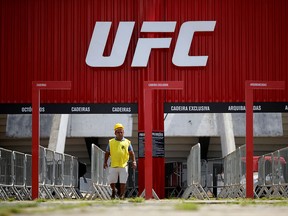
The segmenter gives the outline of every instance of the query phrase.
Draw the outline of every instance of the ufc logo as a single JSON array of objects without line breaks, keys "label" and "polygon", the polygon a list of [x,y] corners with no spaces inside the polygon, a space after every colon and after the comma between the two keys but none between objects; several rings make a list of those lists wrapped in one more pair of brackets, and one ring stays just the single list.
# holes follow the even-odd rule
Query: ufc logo
[{"label": "ufc logo", "polygon": [[[112,22],[96,22],[86,57],[86,64],[92,67],[119,67],[124,63],[135,24],[135,22],[120,22],[118,28],[110,56],[103,56],[103,54],[107,41]],[[179,33],[172,59],[173,64],[180,67],[206,66],[208,58],[208,56],[188,56],[193,37],[195,32],[213,32],[217,21],[187,21],[182,24]],[[136,47],[131,66],[134,67],[145,67],[147,66],[150,55],[152,49],[158,49],[169,48],[171,43],[172,37],[166,38],[139,38]],[[141,32],[175,32],[176,21],[164,21],[162,22],[143,22]]]}]

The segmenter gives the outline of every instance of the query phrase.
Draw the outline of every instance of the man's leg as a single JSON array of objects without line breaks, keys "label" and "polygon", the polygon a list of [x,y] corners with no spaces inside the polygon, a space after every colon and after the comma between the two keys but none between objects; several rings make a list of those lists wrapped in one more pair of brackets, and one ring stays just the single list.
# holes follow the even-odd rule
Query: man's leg
[{"label": "man's leg", "polygon": [[119,180],[120,180],[120,199],[124,199],[125,197],[126,184],[128,177],[128,167],[124,167],[126,168],[121,168]]},{"label": "man's leg", "polygon": [[120,190],[121,192],[120,185],[119,175],[118,178],[116,185],[115,183],[115,187],[117,192],[117,196],[120,197]]},{"label": "man's leg", "polygon": [[110,186],[112,190],[112,192],[111,199],[115,199],[116,192],[115,183],[111,183]]},{"label": "man's leg", "polygon": [[111,186],[112,192],[111,199],[115,199],[116,193],[116,189],[115,185],[117,181],[118,177],[118,173],[117,169],[113,168],[110,167],[109,170],[108,182],[110,183],[110,188]]},{"label": "man's leg", "polygon": [[126,184],[122,183],[120,185],[120,199],[124,199],[125,197]]}]

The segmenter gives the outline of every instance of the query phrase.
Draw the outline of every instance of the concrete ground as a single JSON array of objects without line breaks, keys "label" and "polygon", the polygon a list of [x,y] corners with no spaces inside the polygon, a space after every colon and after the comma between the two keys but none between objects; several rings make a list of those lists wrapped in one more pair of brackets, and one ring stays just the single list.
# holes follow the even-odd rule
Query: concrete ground
[{"label": "concrete ground", "polygon": [[[177,215],[204,216],[210,215],[217,216],[247,216],[251,215],[272,216],[276,215],[278,216],[287,215],[288,209],[288,199],[283,200],[270,200],[265,201],[243,200],[211,200],[207,201],[187,200],[149,200],[137,203],[130,200],[100,201],[82,201],[76,200],[37,202],[37,206],[28,207],[29,203],[35,203],[35,201],[26,201],[0,202],[0,216],[8,216],[12,215],[23,216],[39,215],[44,216],[60,216],[65,215],[74,216],[93,216],[97,215],[106,216],[125,216],[129,215],[150,216],[158,215],[173,216]],[[16,206],[18,205],[23,205],[18,213],[14,213],[14,211],[5,212],[3,206]]]}]

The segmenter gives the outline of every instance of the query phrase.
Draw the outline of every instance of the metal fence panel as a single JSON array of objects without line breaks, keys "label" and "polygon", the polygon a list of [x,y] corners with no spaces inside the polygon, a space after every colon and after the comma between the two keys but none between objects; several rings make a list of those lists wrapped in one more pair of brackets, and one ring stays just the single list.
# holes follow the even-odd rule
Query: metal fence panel
[{"label": "metal fence panel", "polygon": [[13,151],[13,156],[14,164],[13,162],[14,168],[14,185],[19,186],[24,186],[25,184],[25,154],[20,152]]},{"label": "metal fence panel", "polygon": [[26,172],[25,176],[26,180],[25,183],[27,188],[30,188],[32,185],[32,156],[28,154],[25,154],[25,167],[26,165],[25,172]]},{"label": "metal fence panel", "polygon": [[63,172],[64,168],[64,158],[63,154],[56,152],[54,154],[54,158],[55,174],[55,185],[58,186],[62,186],[64,184],[63,182],[64,176],[63,178],[64,174]]},{"label": "metal fence panel", "polygon": [[276,151],[269,154],[264,155],[259,158],[258,165],[258,176],[259,176],[256,193],[258,197],[288,197],[288,177],[287,179],[288,173],[287,163],[288,157],[288,147],[281,149]]},{"label": "metal fence panel", "polygon": [[12,166],[13,155],[12,151],[6,149],[0,148],[0,184],[3,185],[12,185],[13,183],[13,175],[12,177],[13,169],[14,169]]},{"label": "metal fence panel", "polygon": [[220,198],[230,198],[245,197],[246,177],[246,145],[243,145],[232,152],[226,156],[224,158],[224,186],[219,195]]},{"label": "metal fence panel", "polygon": [[44,185],[45,183],[45,177],[46,173],[45,175],[46,170],[45,165],[45,148],[41,146],[39,148],[39,184],[40,184]]},{"label": "metal fence panel", "polygon": [[209,199],[209,198],[206,192],[201,185],[201,154],[200,143],[198,143],[191,148],[190,153],[187,159],[187,186],[188,186],[185,190],[182,196],[182,198],[187,199],[191,197],[194,197],[200,199]]},{"label": "metal fence panel", "polygon": [[64,154],[64,166],[63,183],[65,187],[68,187],[72,185],[72,161],[73,163],[72,158],[72,156],[67,154]]},{"label": "metal fence panel", "polygon": [[72,186],[74,187],[78,187],[78,183],[79,179],[78,175],[79,173],[78,158],[73,156],[72,157]]},{"label": "metal fence panel", "polygon": [[54,185],[55,179],[55,174],[54,157],[54,151],[50,150],[45,148],[45,180],[45,185]]},{"label": "metal fence panel", "polygon": [[107,173],[108,169],[104,170],[104,162],[105,152],[99,148],[99,147],[94,144],[92,144],[91,151],[91,180],[92,182],[91,187],[87,196],[90,199],[98,198],[103,199],[110,199],[111,190],[110,186],[107,183]]},{"label": "metal fence panel", "polygon": [[[52,199],[57,198],[80,198],[75,188],[78,187],[78,158],[69,155],[65,155],[45,148],[39,145],[39,197]],[[31,199],[32,171],[32,156],[28,154],[23,153],[0,148],[0,198],[5,199],[16,197],[18,200]]]}]

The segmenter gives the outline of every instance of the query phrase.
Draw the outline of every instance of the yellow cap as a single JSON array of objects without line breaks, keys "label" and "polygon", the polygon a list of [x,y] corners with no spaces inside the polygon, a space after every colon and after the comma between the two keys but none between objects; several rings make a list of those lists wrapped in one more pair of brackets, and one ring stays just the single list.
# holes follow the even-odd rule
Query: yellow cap
[{"label": "yellow cap", "polygon": [[121,129],[119,128],[124,129],[124,127],[121,123],[117,123],[116,125],[115,123],[114,130]]}]

